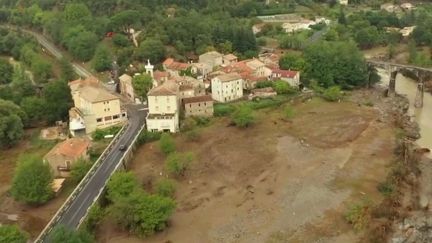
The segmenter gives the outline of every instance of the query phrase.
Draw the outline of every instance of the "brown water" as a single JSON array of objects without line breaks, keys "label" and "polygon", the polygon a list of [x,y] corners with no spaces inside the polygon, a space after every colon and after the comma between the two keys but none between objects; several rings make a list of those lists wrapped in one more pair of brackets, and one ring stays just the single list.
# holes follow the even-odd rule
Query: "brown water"
[{"label": "brown water", "polygon": [[[425,92],[424,97],[424,104],[423,108],[415,108],[414,105],[417,89],[417,82],[398,73],[396,80],[396,92],[400,94],[406,95],[410,102],[410,107],[409,112],[417,122],[421,130],[421,138],[416,142],[422,147],[426,147],[432,149],[432,95]],[[383,70],[379,70],[379,73],[382,79],[382,83],[387,86],[388,84],[389,77],[387,72]],[[432,157],[430,154],[429,157]]]}]

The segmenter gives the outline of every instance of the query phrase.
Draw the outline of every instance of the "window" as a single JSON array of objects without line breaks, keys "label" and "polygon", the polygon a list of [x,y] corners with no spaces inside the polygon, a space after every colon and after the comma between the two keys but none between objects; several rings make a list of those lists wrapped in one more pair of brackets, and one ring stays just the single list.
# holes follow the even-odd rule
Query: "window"
[{"label": "window", "polygon": [[113,119],[118,119],[119,117],[119,115],[115,115],[114,114]]},{"label": "window", "polygon": [[204,102],[204,106],[206,106],[206,102]]},{"label": "window", "polygon": [[102,118],[97,118],[96,121],[98,122],[102,122]]},{"label": "window", "polygon": [[109,121],[113,119],[112,118],[111,116],[107,116],[103,119],[105,119],[105,121]]},{"label": "window", "polygon": [[198,106],[200,106],[200,103],[198,103]]}]

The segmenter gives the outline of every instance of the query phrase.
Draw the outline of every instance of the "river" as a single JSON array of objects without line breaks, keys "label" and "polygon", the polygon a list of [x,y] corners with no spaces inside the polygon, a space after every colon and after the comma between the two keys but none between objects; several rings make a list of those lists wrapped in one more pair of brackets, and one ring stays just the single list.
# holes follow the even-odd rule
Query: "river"
[{"label": "river", "polygon": [[[414,103],[416,95],[417,89],[417,82],[411,79],[400,74],[398,74],[396,80],[396,93],[406,95],[410,103],[409,114],[413,116],[415,120],[418,124],[420,128],[421,138],[417,140],[419,146],[432,149],[432,94],[424,92],[424,104],[423,108],[418,109],[414,107]],[[381,77],[381,81],[384,85],[388,86],[389,80],[389,76],[387,72],[381,69],[378,69],[378,72]],[[432,158],[431,154],[428,156]]]}]

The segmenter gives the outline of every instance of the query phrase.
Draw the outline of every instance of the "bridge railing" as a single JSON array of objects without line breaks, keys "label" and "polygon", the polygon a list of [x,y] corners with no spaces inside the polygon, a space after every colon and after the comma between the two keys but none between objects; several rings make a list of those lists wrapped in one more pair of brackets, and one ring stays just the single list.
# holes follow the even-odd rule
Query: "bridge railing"
[{"label": "bridge railing", "polygon": [[[129,156],[132,151],[134,148],[139,137],[139,136],[145,127],[145,123],[144,123],[139,130],[133,139],[130,145],[127,149],[123,154],[116,166],[114,170],[111,173],[109,177],[110,178],[114,173],[118,171],[121,166],[124,162],[127,156]],[[79,228],[88,214],[90,209],[103,193],[103,189],[107,186],[109,180],[106,180],[103,187],[102,188],[98,193],[98,194],[95,198],[91,204],[88,208],[85,215],[80,220],[77,228]]]},{"label": "bridge railing", "polygon": [[112,140],[84,177],[79,183],[63,204],[57,211],[56,213],[35,240],[34,242],[38,243],[42,241],[52,230],[54,226],[59,220],[63,214],[69,207],[73,200],[82,190],[96,171],[100,166],[105,159],[109,151],[111,151],[114,145],[119,139],[120,137],[125,131],[129,124],[125,124]]}]

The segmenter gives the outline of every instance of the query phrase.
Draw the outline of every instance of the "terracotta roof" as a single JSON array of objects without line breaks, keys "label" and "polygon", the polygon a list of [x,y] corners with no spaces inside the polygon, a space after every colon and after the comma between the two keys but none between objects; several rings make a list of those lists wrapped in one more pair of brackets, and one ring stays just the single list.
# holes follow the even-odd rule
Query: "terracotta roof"
[{"label": "terracotta roof", "polygon": [[225,74],[217,76],[218,79],[222,82],[227,82],[243,78],[238,74],[239,73],[233,72],[231,73]]},{"label": "terracotta roof", "polygon": [[167,66],[171,65],[174,61],[174,59],[172,58],[167,58],[162,64]]},{"label": "terracotta roof", "polygon": [[159,80],[163,78],[167,78],[168,76],[168,72],[156,70],[154,73],[154,79]]},{"label": "terracotta roof", "polygon": [[172,95],[176,96],[179,88],[177,84],[176,83],[171,81],[168,81],[163,84],[152,89],[148,92],[148,96],[172,96]]},{"label": "terracotta roof", "polygon": [[194,103],[201,102],[208,102],[213,101],[212,97],[209,95],[204,95],[202,96],[198,96],[186,98],[183,99],[184,104]]},{"label": "terracotta roof", "polygon": [[76,90],[81,87],[88,86],[92,86],[96,87],[100,85],[100,81],[96,78],[92,76],[85,79],[79,79],[72,81],[71,80],[68,84],[70,88],[72,91]]},{"label": "terracotta roof", "polygon": [[188,90],[192,90],[194,89],[192,85],[188,84],[183,84],[179,86],[179,90],[182,91]]},{"label": "terracotta roof", "polygon": [[98,102],[107,101],[116,99],[120,99],[118,97],[110,93],[104,89],[100,87],[86,86],[79,88],[80,96],[86,100],[93,103]]},{"label": "terracotta roof", "polygon": [[251,59],[243,61],[244,62],[245,62],[248,67],[254,70],[265,65],[265,64],[257,59],[256,59],[249,60]]},{"label": "terracotta roof", "polygon": [[275,74],[276,74],[281,77],[288,78],[294,78],[298,73],[298,71],[286,70],[276,69],[272,69],[272,73]]},{"label": "terracotta roof", "polygon": [[47,157],[58,155],[61,155],[70,159],[73,160],[77,159],[86,153],[87,149],[88,148],[90,144],[89,140],[82,138],[73,138],[66,140],[56,145],[46,156]]},{"label": "terracotta roof", "polygon": [[178,70],[184,70],[190,67],[190,64],[186,63],[183,63],[175,61],[173,58],[167,58],[163,63],[163,65],[167,68],[165,69]]}]

